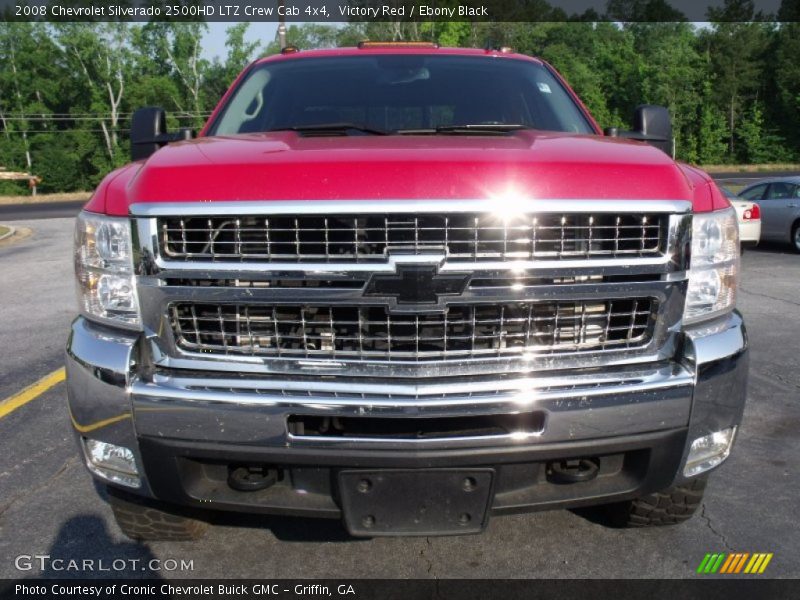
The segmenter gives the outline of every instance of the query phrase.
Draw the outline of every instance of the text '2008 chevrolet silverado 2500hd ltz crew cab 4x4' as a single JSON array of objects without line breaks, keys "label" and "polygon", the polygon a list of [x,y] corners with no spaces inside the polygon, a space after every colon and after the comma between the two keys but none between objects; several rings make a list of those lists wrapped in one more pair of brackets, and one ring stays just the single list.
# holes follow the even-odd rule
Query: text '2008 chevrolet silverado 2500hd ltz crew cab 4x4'
[{"label": "text '2008 chevrolet silverado 2500hd ltz crew cab 4x4'", "polygon": [[140,109],[132,119],[132,163],[107,175],[77,220],[75,259],[81,315],[73,323],[66,353],[70,412],[89,471],[108,486],[112,508],[124,533],[138,539],[192,539],[203,533],[210,509],[337,518],[356,536],[455,534],[481,532],[490,516],[523,511],[597,505],[608,518],[625,525],[660,525],[686,521],[700,504],[708,472],[727,458],[742,416],[747,372],[747,336],[735,303],[739,265],[736,212],[706,174],[671,159],[671,124],[665,108],[639,106],[632,131],[601,130],[561,77],[545,62],[508,51],[373,44],[347,49],[287,52],[252,63],[235,82],[198,136],[167,133],[162,109]]}]

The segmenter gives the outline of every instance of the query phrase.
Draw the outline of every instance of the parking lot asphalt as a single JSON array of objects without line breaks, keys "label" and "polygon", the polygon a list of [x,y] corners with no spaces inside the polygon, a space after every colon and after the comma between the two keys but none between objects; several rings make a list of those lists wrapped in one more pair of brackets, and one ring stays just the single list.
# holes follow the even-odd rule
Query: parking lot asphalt
[{"label": "parking lot asphalt", "polygon": [[[349,539],[338,522],[220,514],[204,540],[187,544],[167,543],[138,544],[124,538],[114,524],[110,510],[80,462],[70,429],[63,382],[0,419],[0,578],[113,576],[206,577],[355,577],[524,578],[557,577],[696,577],[695,569],[707,552],[774,552],[767,576],[800,577],[800,545],[796,524],[800,479],[796,467],[800,452],[800,257],[781,246],[767,246],[745,252],[739,305],[748,325],[751,347],[751,374],[745,418],[731,458],[711,478],[701,512],[682,526],[641,530],[610,529],[572,511],[558,511],[494,518],[483,535],[445,538],[381,538],[365,540]],[[0,401],[62,366],[62,352],[75,308],[71,260],[73,218],[14,222],[34,230],[30,237],[12,246],[0,246]],[[48,555],[52,558],[122,560],[128,565],[123,571],[81,572],[43,569],[17,556]],[[192,561],[192,569],[160,572],[141,571],[140,565],[153,558]]]}]

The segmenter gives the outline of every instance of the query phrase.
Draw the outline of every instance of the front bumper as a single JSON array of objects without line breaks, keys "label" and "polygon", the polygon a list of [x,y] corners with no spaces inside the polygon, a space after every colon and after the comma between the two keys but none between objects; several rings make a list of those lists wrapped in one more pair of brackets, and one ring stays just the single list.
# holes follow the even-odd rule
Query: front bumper
[{"label": "front bumper", "polygon": [[[491,509],[493,513],[605,503],[634,497],[681,483],[684,460],[692,439],[739,424],[743,412],[747,373],[747,337],[741,317],[736,312],[710,323],[685,330],[676,359],[662,363],[529,374],[525,377],[422,385],[343,384],[318,378],[313,393],[294,393],[307,385],[205,372],[153,371],[140,361],[140,337],[102,327],[79,317],[74,323],[66,352],[70,417],[78,435],[133,449],[143,485],[135,491],[144,496],[186,505],[231,510],[339,517],[335,474],[346,468],[413,468],[492,467],[497,475]],[[542,414],[543,428],[524,435],[468,435],[421,439],[383,439],[290,433],[286,423],[289,416],[433,419],[444,417],[527,413]],[[238,492],[225,484],[230,464],[258,464],[274,466],[281,472],[279,483],[259,492]],[[550,461],[590,457],[600,465],[596,478],[571,485],[556,483],[547,475]]]}]

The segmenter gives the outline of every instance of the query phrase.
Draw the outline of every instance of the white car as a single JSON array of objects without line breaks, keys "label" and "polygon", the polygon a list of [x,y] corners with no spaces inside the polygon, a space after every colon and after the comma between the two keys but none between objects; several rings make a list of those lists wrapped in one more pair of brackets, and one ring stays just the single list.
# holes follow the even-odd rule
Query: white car
[{"label": "white car", "polygon": [[759,243],[761,236],[761,212],[760,207],[757,203],[745,199],[735,194],[730,190],[720,185],[721,191],[725,194],[737,212],[739,226],[740,242],[742,247],[751,246],[755,246]]}]

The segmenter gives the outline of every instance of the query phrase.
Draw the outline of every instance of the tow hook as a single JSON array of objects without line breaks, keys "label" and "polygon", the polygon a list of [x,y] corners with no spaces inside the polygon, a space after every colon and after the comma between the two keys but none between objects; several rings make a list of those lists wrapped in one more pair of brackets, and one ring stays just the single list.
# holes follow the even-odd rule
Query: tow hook
[{"label": "tow hook", "polygon": [[257,491],[265,489],[277,482],[277,470],[268,468],[267,466],[251,465],[232,465],[229,469],[227,481],[229,486],[233,489],[239,491]]},{"label": "tow hook", "polygon": [[546,472],[548,480],[555,483],[573,483],[589,481],[595,478],[599,471],[599,460],[595,458],[580,458],[549,462],[547,465]]}]

